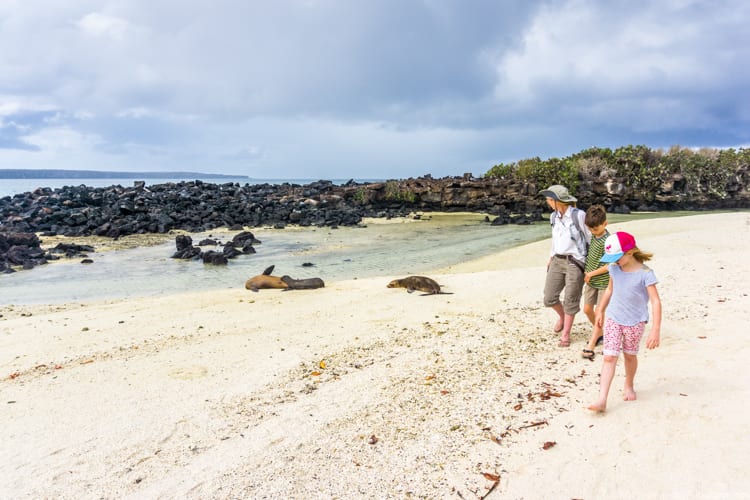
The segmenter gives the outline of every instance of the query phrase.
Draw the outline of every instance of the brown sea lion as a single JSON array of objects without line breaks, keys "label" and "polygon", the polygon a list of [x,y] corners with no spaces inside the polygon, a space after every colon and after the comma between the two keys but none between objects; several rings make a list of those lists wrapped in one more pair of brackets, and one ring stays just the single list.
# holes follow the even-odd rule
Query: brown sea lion
[{"label": "brown sea lion", "polygon": [[284,291],[292,290],[311,289],[315,289],[324,287],[324,281],[320,278],[294,279],[287,275],[281,277],[282,281],[288,285],[288,288]]},{"label": "brown sea lion", "polygon": [[257,292],[261,289],[285,289],[289,287],[282,279],[276,276],[270,276],[275,266],[273,265],[265,269],[261,275],[254,276],[246,281],[245,288],[254,292]]},{"label": "brown sea lion", "polygon": [[450,294],[447,292],[441,292],[441,286],[434,280],[424,276],[408,276],[408,277],[391,281],[387,286],[389,288],[406,288],[408,293],[412,293],[415,289],[425,293],[422,295],[441,294]]}]

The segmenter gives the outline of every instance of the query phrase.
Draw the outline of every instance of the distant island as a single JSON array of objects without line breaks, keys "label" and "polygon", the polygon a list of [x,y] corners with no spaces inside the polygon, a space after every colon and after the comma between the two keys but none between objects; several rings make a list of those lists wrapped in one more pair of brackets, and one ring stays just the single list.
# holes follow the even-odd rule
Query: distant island
[{"label": "distant island", "polygon": [[107,179],[136,178],[151,179],[155,178],[170,179],[176,179],[197,178],[203,179],[250,178],[247,176],[209,173],[187,172],[177,172],[173,171],[165,172],[133,172],[111,171],[81,170],[47,169],[0,169],[0,179]]}]

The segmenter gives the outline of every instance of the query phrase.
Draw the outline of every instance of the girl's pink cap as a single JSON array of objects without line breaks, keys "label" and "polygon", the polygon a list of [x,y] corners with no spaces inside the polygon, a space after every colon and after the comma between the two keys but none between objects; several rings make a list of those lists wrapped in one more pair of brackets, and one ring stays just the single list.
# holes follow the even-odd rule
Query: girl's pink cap
[{"label": "girl's pink cap", "polygon": [[621,258],[626,252],[636,247],[635,238],[630,234],[626,232],[614,232],[616,233],[609,235],[605,241],[604,254],[600,260],[602,262],[608,263],[615,262]]}]

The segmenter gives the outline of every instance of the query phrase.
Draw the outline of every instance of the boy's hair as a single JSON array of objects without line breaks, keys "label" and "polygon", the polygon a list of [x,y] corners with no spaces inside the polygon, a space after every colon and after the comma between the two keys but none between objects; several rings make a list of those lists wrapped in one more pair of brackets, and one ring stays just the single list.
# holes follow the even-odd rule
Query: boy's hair
[{"label": "boy's hair", "polygon": [[602,224],[607,220],[605,207],[599,204],[596,204],[589,207],[586,211],[585,219],[585,223],[587,227],[592,228],[596,227]]},{"label": "boy's hair", "polygon": [[638,247],[632,248],[632,254],[633,258],[637,260],[640,264],[650,260],[653,256],[653,253],[643,252]]}]

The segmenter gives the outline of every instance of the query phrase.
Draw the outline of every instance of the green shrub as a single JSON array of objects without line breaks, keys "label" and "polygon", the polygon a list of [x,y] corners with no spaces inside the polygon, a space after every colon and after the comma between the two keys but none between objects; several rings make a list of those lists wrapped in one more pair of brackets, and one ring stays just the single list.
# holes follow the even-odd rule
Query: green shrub
[{"label": "green shrub", "polygon": [[353,196],[353,200],[357,203],[364,205],[368,202],[367,191],[364,187],[359,187],[355,192]]},{"label": "green shrub", "polygon": [[514,168],[513,164],[506,165],[501,163],[494,166],[484,175],[487,177],[504,178],[512,176],[514,172]]},{"label": "green shrub", "polygon": [[690,194],[701,193],[719,199],[727,197],[729,185],[739,182],[747,183],[747,179],[738,179],[740,175],[747,175],[746,171],[750,164],[750,149],[745,148],[720,150],[709,148],[695,150],[677,145],[673,146],[667,151],[651,149],[643,145],[627,145],[614,150],[593,147],[562,159],[552,158],[544,161],[537,157],[520,160],[514,163],[495,165],[484,175],[488,177],[509,178],[543,187],[555,184],[565,185],[574,195],[582,177],[614,176],[624,178],[631,189],[639,196],[648,199],[660,190],[662,183],[675,174],[681,174],[685,180],[685,191]]},{"label": "green shrub", "polygon": [[386,182],[385,189],[385,200],[392,201],[414,203],[416,200],[416,194],[412,191],[401,187],[400,182],[392,180]]}]

